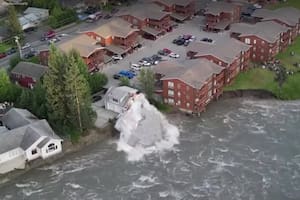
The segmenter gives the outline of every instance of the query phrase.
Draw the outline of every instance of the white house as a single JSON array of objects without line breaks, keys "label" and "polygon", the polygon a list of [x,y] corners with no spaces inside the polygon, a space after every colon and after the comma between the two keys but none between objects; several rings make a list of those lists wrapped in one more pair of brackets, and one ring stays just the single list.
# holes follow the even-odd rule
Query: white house
[{"label": "white house", "polygon": [[43,21],[47,19],[48,19],[49,15],[49,10],[47,9],[37,8],[33,7],[29,7],[24,11],[24,15],[20,17],[19,16],[19,21],[22,28],[22,30],[27,30],[25,29],[33,28],[37,26]]},{"label": "white house", "polygon": [[104,104],[106,109],[109,110],[113,111],[120,114],[129,109],[130,104],[133,99],[138,92],[136,89],[125,86],[120,86],[122,87],[113,87],[108,90],[104,98]]},{"label": "white house", "polygon": [[45,159],[51,156],[62,152],[62,139],[56,135],[45,119],[40,120],[28,111],[23,109],[12,108],[3,116],[1,120],[3,125],[0,130],[0,174],[6,173],[15,169],[24,169],[26,162],[39,158]]}]

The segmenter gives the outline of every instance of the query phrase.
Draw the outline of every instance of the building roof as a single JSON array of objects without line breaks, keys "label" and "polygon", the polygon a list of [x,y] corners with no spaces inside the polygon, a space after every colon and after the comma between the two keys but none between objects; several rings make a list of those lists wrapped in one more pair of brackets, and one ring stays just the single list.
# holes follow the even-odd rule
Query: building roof
[{"label": "building roof", "polygon": [[252,36],[250,35],[256,36],[268,42],[273,43],[280,39],[280,34],[288,31],[288,28],[275,22],[271,21],[262,21],[264,22],[259,22],[255,24],[237,23],[231,25],[230,31],[236,33],[240,33],[240,37],[247,36]]},{"label": "building roof", "polygon": [[219,1],[217,2],[211,2],[207,5],[205,13],[206,14],[219,15],[221,13],[232,13],[234,12],[234,8],[238,5],[226,2]]},{"label": "building roof", "polygon": [[68,40],[65,42],[58,45],[58,48],[67,53],[73,49],[77,50],[82,57],[88,57],[97,50],[102,49],[104,49],[104,47],[99,46],[101,45],[96,45],[96,41],[90,37],[84,34],[82,34],[80,35],[75,37],[70,40]]},{"label": "building roof", "polygon": [[282,7],[284,8],[279,8],[275,10],[261,9],[256,9],[252,14],[253,18],[254,17],[262,18],[264,21],[269,20],[278,20],[290,26],[294,26],[298,23],[299,23],[300,14],[300,10],[292,7]]},{"label": "building roof", "polygon": [[39,15],[43,13],[44,15],[44,13],[48,14],[49,10],[47,9],[40,8],[34,7],[28,7],[24,12],[24,14],[35,13],[33,14],[38,14]]},{"label": "building roof", "polygon": [[178,79],[193,87],[198,89],[202,88],[206,81],[210,78],[215,74],[219,74],[224,68],[214,63],[209,61],[206,59],[192,59],[190,60],[186,60],[182,63],[179,63],[175,61],[165,61],[160,63],[153,68],[154,72],[160,74],[164,75],[162,79],[160,80]]},{"label": "building roof", "polygon": [[105,96],[106,100],[110,102],[110,103],[114,103],[116,102],[113,100],[117,100],[119,106],[123,106],[122,107],[126,105],[128,100],[130,96],[137,93],[139,91],[135,89],[125,86],[121,86],[119,87],[113,87],[108,90]]},{"label": "building roof", "polygon": [[15,108],[11,108],[1,119],[2,123],[9,129],[13,129],[21,127],[29,124],[38,120],[39,119],[27,110],[25,109]]},{"label": "building roof", "polygon": [[169,6],[176,5],[182,6],[186,6],[190,4],[192,2],[196,0],[156,0],[156,1]]},{"label": "building roof", "polygon": [[135,29],[131,28],[131,24],[128,22],[120,18],[115,18],[109,22],[97,28],[92,30],[94,32],[100,36],[104,38],[107,38],[111,36],[115,36],[123,38],[125,38],[132,33],[136,31],[138,31],[138,29]]},{"label": "building roof", "polygon": [[151,19],[158,20],[159,20],[163,18],[168,15],[169,15],[169,13],[163,12],[161,8],[161,7],[156,4],[150,3],[146,4],[142,4],[136,5],[129,7],[124,8],[124,10],[121,10],[118,14],[118,16],[129,15],[141,20]]},{"label": "building roof", "polygon": [[[42,137],[47,138],[57,139],[61,140],[61,138],[56,135],[45,119],[39,121],[36,117],[26,110],[22,109],[12,108],[1,120],[6,120],[4,124],[7,128],[12,129],[0,134],[0,154],[1,154],[16,148],[21,148],[24,150],[28,149],[32,144]],[[11,116],[7,118],[4,117],[7,115]],[[35,117],[32,121],[32,116]],[[10,127],[6,126],[10,124]],[[12,113],[13,115],[15,117],[12,117]],[[19,120],[22,119],[24,120]]]},{"label": "building roof", "polygon": [[216,40],[211,43],[207,42],[191,42],[187,48],[187,52],[194,52],[197,54],[194,56],[203,56],[210,55],[215,57],[219,59],[228,64],[232,63],[235,59],[239,57],[241,52],[244,52],[250,49],[251,46],[244,43],[238,40],[231,38],[222,36],[217,38],[216,39]]},{"label": "building roof", "polygon": [[22,62],[24,61],[20,62],[12,69],[11,73],[13,74],[17,74],[22,75],[28,77],[30,77],[36,80],[38,80],[45,74],[48,69],[48,67],[43,65],[33,63],[29,62]]}]

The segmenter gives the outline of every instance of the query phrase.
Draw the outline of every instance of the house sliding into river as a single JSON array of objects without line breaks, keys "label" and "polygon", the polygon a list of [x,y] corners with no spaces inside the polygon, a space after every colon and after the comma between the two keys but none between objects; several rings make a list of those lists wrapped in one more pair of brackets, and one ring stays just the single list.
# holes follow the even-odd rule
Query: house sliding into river
[{"label": "house sliding into river", "polygon": [[62,139],[56,135],[45,119],[40,120],[35,116],[27,110],[24,109],[12,108],[1,118],[2,126],[0,126],[0,174],[4,174],[8,172],[12,171],[16,169],[25,169],[26,163],[39,158],[45,159],[56,154],[60,153],[62,150]]}]

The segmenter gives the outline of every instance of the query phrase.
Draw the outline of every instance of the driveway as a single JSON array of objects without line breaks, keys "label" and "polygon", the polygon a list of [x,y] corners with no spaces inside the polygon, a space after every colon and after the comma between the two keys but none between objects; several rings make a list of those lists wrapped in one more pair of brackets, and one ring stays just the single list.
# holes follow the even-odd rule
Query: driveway
[{"label": "driveway", "polygon": [[[177,38],[180,35],[187,34],[191,34],[196,36],[196,41],[198,41],[205,37],[210,38],[214,40],[218,37],[228,37],[228,33],[210,33],[202,31],[201,26],[201,21],[204,19],[200,17],[195,17],[194,19],[186,22],[182,24],[179,24],[178,28],[154,41],[148,40],[142,40],[143,47],[135,52],[126,56],[124,59],[115,64],[109,64],[104,67],[103,71],[107,75],[109,80],[107,86],[108,89],[111,86],[116,86],[119,84],[119,80],[112,79],[113,74],[117,73],[121,70],[124,69],[128,70],[130,66],[130,63],[138,63],[138,61],[144,57],[148,57],[153,55],[157,53],[160,49],[167,48],[176,53],[180,55],[180,57],[176,59],[180,62],[184,61],[186,58],[186,47],[177,45],[172,43],[173,39]],[[136,77],[130,81],[135,86],[138,82]],[[166,60],[175,59],[164,56],[163,59]]]}]

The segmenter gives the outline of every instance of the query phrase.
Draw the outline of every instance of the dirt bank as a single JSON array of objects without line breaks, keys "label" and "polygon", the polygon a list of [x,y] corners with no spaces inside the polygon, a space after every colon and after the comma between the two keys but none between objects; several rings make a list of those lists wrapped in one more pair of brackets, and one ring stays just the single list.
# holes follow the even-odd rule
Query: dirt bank
[{"label": "dirt bank", "polygon": [[241,90],[229,91],[225,91],[222,95],[220,99],[226,99],[235,98],[248,97],[262,99],[277,99],[276,95],[275,95],[271,92],[266,90],[256,89],[249,89],[245,90]]}]

